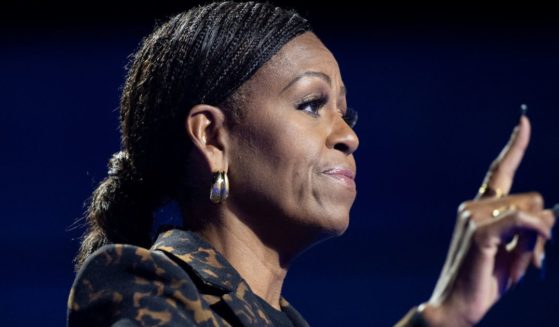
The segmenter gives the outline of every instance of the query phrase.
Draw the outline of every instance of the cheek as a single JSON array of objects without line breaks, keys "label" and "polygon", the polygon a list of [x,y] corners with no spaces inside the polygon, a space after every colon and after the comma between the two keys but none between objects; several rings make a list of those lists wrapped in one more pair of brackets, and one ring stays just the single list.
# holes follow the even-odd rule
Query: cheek
[{"label": "cheek", "polygon": [[[239,136],[231,167],[234,178],[238,183],[238,187],[247,191],[252,190],[247,196],[259,198],[267,203],[274,202],[276,207],[285,214],[291,211],[299,211],[304,208],[315,199],[316,191],[313,187],[316,181],[316,174],[320,167],[321,152],[323,147],[319,136],[311,134],[296,123],[288,123],[280,124],[278,119],[272,124],[264,124],[260,121],[259,128],[245,128],[243,134]],[[231,183],[233,189],[234,183],[233,179]]]},{"label": "cheek", "polygon": [[342,233],[347,227],[349,220],[349,210],[355,197],[354,193],[342,191],[338,183],[322,173],[328,163],[327,156],[332,154],[326,146],[326,136],[321,134],[322,130],[300,116],[292,116],[293,120],[277,118],[268,125],[259,120],[258,128],[243,128],[243,134],[238,137],[233,152],[231,166],[231,198],[235,199],[240,208],[252,210],[255,215],[277,215],[280,222],[286,218],[304,225],[309,225],[338,234]]}]

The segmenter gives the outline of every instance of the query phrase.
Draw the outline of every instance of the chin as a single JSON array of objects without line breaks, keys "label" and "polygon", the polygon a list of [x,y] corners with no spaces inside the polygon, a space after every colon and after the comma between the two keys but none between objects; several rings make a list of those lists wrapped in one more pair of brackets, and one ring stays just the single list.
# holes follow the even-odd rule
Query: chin
[{"label": "chin", "polygon": [[300,235],[299,239],[303,240],[304,239],[313,244],[331,238],[342,236],[349,227],[350,217],[348,208],[344,206],[333,206],[328,209],[323,207],[318,210],[308,211],[306,215],[291,218],[291,222],[295,222],[295,225],[292,225],[292,230],[294,234]]},{"label": "chin", "polygon": [[349,226],[349,217],[347,217],[344,221],[345,223],[337,227],[334,233],[336,237],[343,235],[348,228]]},{"label": "chin", "polygon": [[[311,242],[307,248],[309,248],[319,244],[329,239],[335,238],[340,236],[344,234],[348,227],[350,223],[341,223],[339,222],[336,224],[326,226],[322,225],[315,231],[313,239],[314,241]],[[349,222],[349,219],[344,220]]]},{"label": "chin", "polygon": [[337,237],[343,235],[349,226],[349,216],[346,212],[346,214],[334,217],[329,217],[327,224],[321,226],[322,230],[323,237],[329,238],[332,237]]}]

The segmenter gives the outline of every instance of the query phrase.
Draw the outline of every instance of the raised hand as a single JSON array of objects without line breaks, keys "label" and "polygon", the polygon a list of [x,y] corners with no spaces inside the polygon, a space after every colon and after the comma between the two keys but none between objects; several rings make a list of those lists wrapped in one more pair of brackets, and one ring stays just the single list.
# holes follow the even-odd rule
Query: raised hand
[{"label": "raised hand", "polygon": [[422,308],[424,318],[431,326],[471,326],[479,322],[489,309],[511,286],[522,278],[531,263],[540,268],[544,252],[545,242],[550,239],[555,217],[551,210],[545,210],[542,196],[536,192],[508,195],[513,183],[515,173],[522,159],[529,141],[531,129],[529,119],[523,115],[518,125],[514,130],[509,141],[498,156],[492,163],[477,196],[472,200],[462,203],[458,209],[458,215],[455,229],[446,261],[432,297]]}]

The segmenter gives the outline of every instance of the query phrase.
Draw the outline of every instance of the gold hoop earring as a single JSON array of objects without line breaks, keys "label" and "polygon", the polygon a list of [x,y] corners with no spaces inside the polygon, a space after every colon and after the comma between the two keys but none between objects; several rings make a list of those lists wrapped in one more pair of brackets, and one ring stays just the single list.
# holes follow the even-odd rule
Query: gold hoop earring
[{"label": "gold hoop earring", "polygon": [[212,176],[212,180],[210,192],[210,200],[214,203],[220,203],[226,200],[229,194],[229,183],[227,173],[223,171],[217,171],[219,172],[214,172]]}]

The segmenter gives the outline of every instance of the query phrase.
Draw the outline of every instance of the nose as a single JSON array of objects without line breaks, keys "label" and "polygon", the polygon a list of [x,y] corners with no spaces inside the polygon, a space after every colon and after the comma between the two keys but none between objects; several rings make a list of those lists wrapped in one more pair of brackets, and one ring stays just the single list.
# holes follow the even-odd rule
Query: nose
[{"label": "nose", "polygon": [[334,122],[333,127],[328,137],[327,142],[327,146],[334,149],[342,152],[346,155],[350,155],[358,148],[359,144],[359,140],[357,135],[353,129],[344,121],[342,117],[338,116],[337,117]]}]

